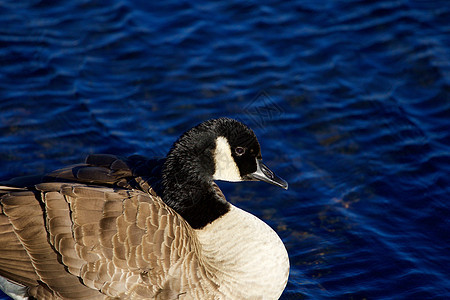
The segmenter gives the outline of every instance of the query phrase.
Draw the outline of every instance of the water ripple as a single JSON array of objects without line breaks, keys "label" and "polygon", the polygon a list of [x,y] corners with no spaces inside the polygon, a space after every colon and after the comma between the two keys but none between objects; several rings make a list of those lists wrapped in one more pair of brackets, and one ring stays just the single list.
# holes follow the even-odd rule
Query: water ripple
[{"label": "water ripple", "polygon": [[262,218],[277,230],[288,248],[292,266],[288,286],[281,299],[446,299],[450,294],[447,266],[450,262],[445,241],[449,240],[449,195],[450,149],[449,27],[450,9],[445,1],[339,1],[305,2],[247,1],[211,2],[85,1],[68,2],[36,0],[0,2],[0,158],[2,162],[1,178],[53,170],[63,165],[81,161],[89,153],[164,155],[181,132],[206,119],[225,115],[244,121],[254,129],[260,140],[265,161],[290,183],[289,191],[282,193],[270,186],[254,183],[230,184],[220,183],[230,201]]}]

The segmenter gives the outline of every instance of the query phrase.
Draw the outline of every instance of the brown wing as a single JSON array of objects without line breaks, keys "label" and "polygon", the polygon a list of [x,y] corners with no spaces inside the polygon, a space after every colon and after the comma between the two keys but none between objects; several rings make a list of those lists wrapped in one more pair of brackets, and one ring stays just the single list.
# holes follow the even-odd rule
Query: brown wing
[{"label": "brown wing", "polygon": [[[43,183],[36,186],[40,197],[36,197],[32,191],[12,192],[2,197],[3,214],[0,219],[2,223],[0,253],[7,253],[0,260],[0,274],[12,280],[31,287],[33,296],[39,291],[48,290],[46,298],[57,297],[68,299],[89,299],[104,298],[98,291],[112,297],[154,298],[163,293],[181,293],[194,283],[182,283],[178,269],[197,260],[196,247],[197,243],[193,230],[157,197],[138,191],[122,190],[78,184],[56,183]],[[42,199],[42,204],[35,198]]]},{"label": "brown wing", "polygon": [[87,183],[93,185],[97,185],[113,187],[119,187],[127,189],[138,189],[147,192],[150,187],[154,190],[160,191],[161,170],[164,159],[147,159],[144,157],[136,155],[126,158],[105,154],[93,154],[86,157],[86,163],[67,167],[53,172],[44,177],[44,181]]},{"label": "brown wing", "polygon": [[2,245],[8,245],[0,248],[0,275],[1,275],[14,281],[26,285],[35,285],[38,279],[33,266],[27,253],[18,239],[14,231],[14,229],[7,216],[2,213],[0,216],[0,240]]},{"label": "brown wing", "polygon": [[[96,298],[100,293],[80,285],[79,279],[65,271],[65,266],[58,261],[60,257],[48,242],[43,209],[32,191],[15,191],[2,196],[1,201],[3,211],[1,218],[4,224],[1,229],[1,252],[9,252],[9,255],[1,258],[0,269],[0,275],[30,287],[29,294],[34,297],[42,295],[49,299],[60,297],[65,298],[79,299]],[[11,252],[11,249],[16,249],[16,252]],[[6,226],[9,221],[10,227]],[[5,233],[8,237],[4,239]]]},{"label": "brown wing", "polygon": [[[33,190],[10,191],[1,196],[2,213],[0,217],[0,275],[30,287],[29,294],[39,299],[102,299],[106,296],[135,299],[144,298],[173,299],[200,285],[213,286],[210,280],[200,280],[206,272],[198,258],[198,242],[194,231],[178,214],[164,204],[148,185],[148,181],[138,177],[133,177],[133,172],[122,165],[120,172],[111,172],[110,165],[81,165],[52,174],[53,178],[68,181],[77,181],[106,182],[113,187],[95,186],[69,182],[48,182],[37,184]],[[119,188],[117,182],[130,186],[134,184],[149,192]],[[78,173],[81,168],[94,168],[90,172]],[[186,272],[195,272],[191,279]],[[102,178],[99,172],[107,175]]]}]

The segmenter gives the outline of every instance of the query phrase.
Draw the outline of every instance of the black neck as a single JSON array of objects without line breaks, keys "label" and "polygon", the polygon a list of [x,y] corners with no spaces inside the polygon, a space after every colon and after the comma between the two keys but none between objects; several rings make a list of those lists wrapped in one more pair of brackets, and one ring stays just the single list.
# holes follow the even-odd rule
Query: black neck
[{"label": "black neck", "polygon": [[184,168],[179,168],[172,166],[166,164],[163,173],[163,201],[183,217],[190,225],[193,229],[200,229],[212,222],[229,211],[230,205],[223,196],[218,194],[215,189],[212,179],[205,176],[201,176],[197,173],[192,173],[193,169],[187,170]]}]

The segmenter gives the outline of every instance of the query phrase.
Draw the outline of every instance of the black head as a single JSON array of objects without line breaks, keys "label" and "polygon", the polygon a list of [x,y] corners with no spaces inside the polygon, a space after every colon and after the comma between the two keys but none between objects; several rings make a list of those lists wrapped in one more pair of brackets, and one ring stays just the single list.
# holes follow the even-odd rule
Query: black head
[{"label": "black head", "polygon": [[[228,205],[225,200],[218,197],[211,198],[211,190],[215,195],[212,180],[220,180],[236,182],[250,180],[261,180],[287,189],[287,183],[282,179],[278,177],[266,166],[262,162],[260,145],[253,131],[240,122],[227,118],[220,118],[206,121],[187,131],[176,141],[167,156],[163,169],[163,200],[183,216],[192,226],[195,221],[189,221],[189,217],[200,218],[199,211],[208,208],[212,209],[207,213],[202,214],[206,218],[214,218],[226,212]],[[200,220],[196,227],[203,226],[210,220]]]},{"label": "black head", "polygon": [[170,151],[167,158],[168,162],[167,166],[174,168],[181,174],[190,173],[195,175],[198,179],[231,181],[233,182],[251,180],[261,180],[287,189],[287,183],[282,179],[278,177],[266,166],[262,163],[262,159],[260,145],[254,132],[248,127],[242,123],[233,119],[227,118],[220,118],[206,121],[189,130],[179,138]]}]

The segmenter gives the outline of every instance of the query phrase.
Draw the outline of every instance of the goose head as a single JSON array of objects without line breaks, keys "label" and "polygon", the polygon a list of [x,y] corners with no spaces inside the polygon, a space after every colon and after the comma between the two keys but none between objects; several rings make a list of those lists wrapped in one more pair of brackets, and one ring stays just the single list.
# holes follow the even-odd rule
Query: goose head
[{"label": "goose head", "polygon": [[237,121],[230,119],[219,119],[222,123],[215,139],[215,148],[213,153],[214,163],[214,173],[211,177],[215,180],[220,180],[233,182],[246,181],[263,181],[287,189],[288,185],[286,181],[275,175],[267,166],[262,163],[262,157],[259,143],[253,131],[243,124]]},{"label": "goose head", "polygon": [[[229,211],[229,206],[222,194],[218,193],[213,181],[220,180],[233,182],[248,181],[263,181],[287,189],[288,185],[286,181],[274,174],[262,161],[260,145],[253,131],[241,122],[227,118],[221,118],[206,121],[185,132],[174,144],[168,154],[163,169],[163,200],[180,214],[195,228],[200,228]],[[192,219],[204,214],[201,222],[193,222]],[[211,214],[207,218],[206,214]]]}]

